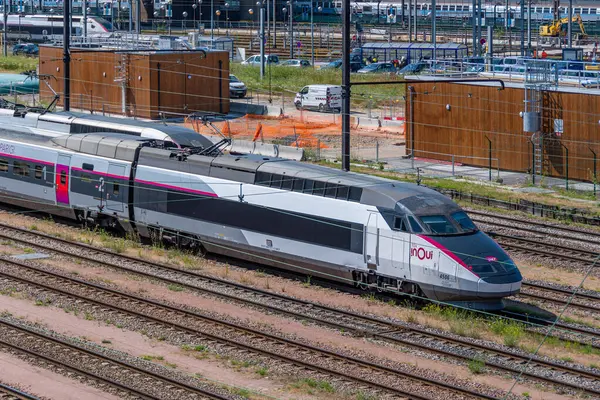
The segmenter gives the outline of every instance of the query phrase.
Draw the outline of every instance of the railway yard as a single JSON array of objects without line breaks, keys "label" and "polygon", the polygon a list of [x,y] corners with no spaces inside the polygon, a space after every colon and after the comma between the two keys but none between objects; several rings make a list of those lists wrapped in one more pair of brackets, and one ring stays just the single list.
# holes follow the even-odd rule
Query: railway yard
[{"label": "railway yard", "polygon": [[[423,306],[407,300],[383,298],[375,294],[345,293],[297,277],[279,276],[273,271],[250,268],[239,261],[212,257],[203,258],[178,250],[146,245],[12,210],[4,211],[0,230],[2,315],[0,321],[0,365],[11,366],[13,380],[3,379],[4,384],[44,397],[61,396],[60,383],[72,385],[71,398],[358,398],[402,398],[421,399],[444,398],[502,398],[518,374],[520,378],[510,398],[592,398],[600,396],[598,358],[600,351],[600,329],[598,325],[600,277],[594,269],[582,290],[570,298],[581,272],[588,269],[598,248],[599,231],[475,209],[470,210],[473,221],[499,241],[517,261],[525,279],[520,295],[510,299],[502,314],[483,316],[431,304]],[[552,314],[559,315],[568,300],[569,305],[535,358],[530,354],[548,330]],[[56,382],[53,386],[43,380],[18,382],[34,368]],[[561,244],[557,252],[538,245]]]}]

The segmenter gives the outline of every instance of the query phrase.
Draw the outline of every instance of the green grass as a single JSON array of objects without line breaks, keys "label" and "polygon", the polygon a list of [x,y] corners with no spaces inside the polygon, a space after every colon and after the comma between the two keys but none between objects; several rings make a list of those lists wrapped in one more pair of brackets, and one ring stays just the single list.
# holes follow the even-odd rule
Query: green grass
[{"label": "green grass", "polygon": [[306,388],[308,393],[311,394],[313,389],[323,392],[331,393],[335,393],[335,388],[327,381],[322,380],[318,380],[311,378],[303,378],[298,381],[291,386],[298,389],[302,388]]},{"label": "green grass", "polygon": [[516,347],[524,334],[524,326],[516,322],[506,320],[502,319],[497,319],[491,322],[490,327],[493,332],[499,335],[503,336],[504,344],[510,347]]},{"label": "green grass", "polygon": [[485,362],[483,360],[475,358],[469,361],[468,366],[469,370],[474,374],[481,374],[484,370],[485,366]]},{"label": "green grass", "polygon": [[184,289],[183,287],[175,284],[169,284],[168,287],[168,289],[172,291],[179,292],[183,291]]},{"label": "green grass", "polygon": [[[299,68],[276,66],[266,66],[265,77],[261,82],[259,67],[231,64],[230,72],[244,82],[249,89],[264,92],[269,92],[269,74],[271,74],[271,90],[278,93],[283,92],[293,95],[303,87],[310,84],[328,84],[341,85],[341,70],[337,69],[322,70],[309,68]],[[404,85],[369,85],[367,86],[357,86],[352,89],[352,99],[353,105],[366,105],[371,101],[373,105],[389,105],[391,101],[401,103],[404,92]],[[394,77],[386,74],[352,74],[352,82],[377,81],[385,82],[404,79],[402,76]]]},{"label": "green grass", "polygon": [[140,357],[144,360],[149,361],[159,360],[160,361],[164,360],[164,357],[162,356],[144,355],[143,355]]},{"label": "green grass", "polygon": [[36,58],[20,56],[13,56],[1,57],[0,55],[0,70],[8,71],[21,72],[31,70],[35,70],[38,65],[39,60]]}]

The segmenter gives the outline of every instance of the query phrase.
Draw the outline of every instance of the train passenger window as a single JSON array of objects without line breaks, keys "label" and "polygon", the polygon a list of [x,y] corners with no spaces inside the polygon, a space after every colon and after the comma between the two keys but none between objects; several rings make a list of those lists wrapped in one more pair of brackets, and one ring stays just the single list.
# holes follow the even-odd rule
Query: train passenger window
[{"label": "train passenger window", "polygon": [[336,183],[331,182],[326,184],[325,193],[325,197],[334,198],[336,197],[337,185],[338,187],[337,183]]},{"label": "train passenger window", "polygon": [[590,14],[597,14],[597,9],[595,8],[590,8]]},{"label": "train passenger window", "polygon": [[432,216],[424,216],[420,217],[421,221],[427,225],[433,233],[444,234],[450,234],[457,233],[456,229],[445,216],[441,215],[436,215]]},{"label": "train passenger window", "polygon": [[312,194],[312,193],[314,186],[314,181],[310,180],[305,180],[303,192],[304,193]]},{"label": "train passenger window", "polygon": [[423,232],[423,230],[419,223],[418,223],[414,217],[410,216],[408,218],[410,223],[411,229],[413,233],[419,233]]},{"label": "train passenger window", "polygon": [[292,190],[296,192],[302,192],[303,190],[305,180],[303,179],[296,178],[293,182],[293,186]]},{"label": "train passenger window", "polygon": [[353,202],[360,202],[360,201],[362,194],[362,188],[356,187],[350,187],[349,189],[349,193],[348,200],[352,201]]},{"label": "train passenger window", "polygon": [[450,5],[449,7],[449,11],[456,11],[456,7],[458,7],[454,5]]},{"label": "train passenger window", "polygon": [[442,5],[442,11],[448,11],[448,5]]},{"label": "train passenger window", "polygon": [[118,196],[119,194],[120,185],[118,183],[114,182],[113,183],[113,195]]},{"label": "train passenger window", "polygon": [[475,225],[470,219],[466,213],[462,211],[461,211],[451,214],[451,216],[460,226],[464,231],[475,231],[478,229]]},{"label": "train passenger window", "polygon": [[83,163],[82,165],[82,169],[92,171],[94,170],[94,165],[92,164],[87,163]]},{"label": "train passenger window", "polygon": [[6,160],[0,160],[0,172],[8,172],[8,161]]},{"label": "train passenger window", "polygon": [[272,175],[272,178],[270,183],[270,187],[279,188],[281,188],[282,180],[283,177],[279,175]]},{"label": "train passenger window", "polygon": [[292,189],[293,179],[291,176],[284,175],[280,178],[282,178],[282,186],[281,188],[285,190],[290,190]]},{"label": "train passenger window", "polygon": [[441,10],[442,8],[441,7],[443,6],[439,5],[436,5],[435,9],[437,10]]},{"label": "train passenger window", "polygon": [[28,164],[20,162],[14,162],[13,167],[13,173],[20,176],[27,177],[29,176],[29,170],[30,166]]},{"label": "train passenger window", "polygon": [[92,182],[92,178],[91,175],[87,174],[82,174],[81,179],[82,182],[90,183]]},{"label": "train passenger window", "polygon": [[339,186],[337,191],[336,198],[344,200],[348,200],[349,191],[349,187],[345,186]]},{"label": "train passenger window", "polygon": [[60,184],[65,185],[67,180],[66,177],[66,171],[61,171],[60,178]]},{"label": "train passenger window", "polygon": [[271,174],[260,171],[256,173],[255,184],[259,185],[270,186],[271,176]]},{"label": "train passenger window", "polygon": [[325,182],[315,181],[314,184],[314,186],[312,194],[315,195],[319,196],[323,196],[325,187]]},{"label": "train passenger window", "polygon": [[36,165],[34,175],[36,179],[41,179],[43,175],[43,167],[38,165]]}]

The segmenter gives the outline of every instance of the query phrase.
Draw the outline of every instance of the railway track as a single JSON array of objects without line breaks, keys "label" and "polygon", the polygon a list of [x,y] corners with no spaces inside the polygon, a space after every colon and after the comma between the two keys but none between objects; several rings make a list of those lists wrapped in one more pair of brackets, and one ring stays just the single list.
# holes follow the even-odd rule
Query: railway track
[{"label": "railway track", "polygon": [[[150,325],[159,325],[167,331],[178,331],[185,335],[188,340],[200,340],[210,348],[218,348],[224,346],[256,354],[303,369],[317,372],[361,386],[367,386],[396,398],[429,399],[431,392],[441,389],[469,398],[486,399],[494,399],[495,397],[450,385],[446,383],[341,354],[281,337],[206,316],[189,310],[106,288],[77,279],[46,271],[27,264],[1,258],[0,264],[14,266],[13,271],[0,270],[0,278],[31,287],[36,287],[43,292],[52,293],[93,307],[98,307],[125,316],[138,318]],[[410,389],[402,389],[406,384],[410,380]]]},{"label": "railway track", "polygon": [[[228,398],[166,377],[162,374],[153,372],[123,361],[74,344],[47,334],[14,323],[0,318],[0,347],[7,351],[24,355],[30,360],[35,360],[38,364],[55,366],[59,369],[68,371],[76,377],[90,379],[97,382],[102,386],[107,385],[117,390],[120,395],[131,395],[143,399],[159,399],[164,398],[164,386],[168,385],[176,395],[170,398],[177,399],[218,399],[223,400]],[[128,383],[123,383],[123,377],[133,375],[139,380],[141,389],[135,387]],[[86,370],[83,366],[89,366]],[[27,399],[33,397],[21,397]]]},{"label": "railway track", "polygon": [[[566,305],[573,292],[568,290],[531,282],[523,282],[522,286],[525,290],[521,290],[518,296],[521,297],[526,297],[556,303],[562,305]],[[569,307],[573,307],[591,312],[600,312],[600,296],[596,296],[585,293],[577,293],[573,299],[569,304]],[[586,303],[582,303],[581,301],[586,301]]]},{"label": "railway track", "polygon": [[0,383],[0,399],[5,400],[39,400],[39,398],[30,394],[24,392],[20,390],[10,386]]},{"label": "railway track", "polygon": [[[487,345],[418,328],[393,323],[380,319],[346,311],[257,289],[197,273],[110,252],[83,244],[71,242],[39,233],[13,227],[4,227],[13,233],[9,234],[0,232],[0,236],[27,245],[100,264],[110,268],[134,273],[166,283],[174,283],[191,290],[195,290],[285,315],[350,332],[358,336],[365,336],[397,345],[406,346],[455,358],[468,362],[475,358],[485,358],[488,366],[512,373],[520,373],[522,369],[514,366],[528,362],[529,355],[504,350],[492,345]],[[589,390],[594,394],[600,394],[590,382],[600,379],[600,375],[584,370],[537,358],[534,364],[536,369],[528,368],[524,375],[531,378],[559,385],[566,385],[576,390]],[[127,267],[106,260],[107,258],[127,260]],[[131,268],[133,264],[144,265],[146,269],[152,268],[152,273]],[[74,247],[71,251],[59,248],[58,244]],[[24,239],[22,235],[38,237],[37,241]],[[182,282],[181,277],[193,278],[194,282]],[[54,245],[41,243],[39,237],[43,241],[55,241]],[[558,323],[560,327],[570,330],[569,326]],[[179,280],[172,279],[173,274],[177,274]],[[574,384],[573,379],[583,381]]]},{"label": "railway track", "polygon": [[[533,254],[551,259],[580,263],[590,266],[600,254],[596,252],[548,243],[543,241],[504,234],[492,233],[491,235],[504,249],[509,250]],[[557,249],[563,252],[557,254]]]}]

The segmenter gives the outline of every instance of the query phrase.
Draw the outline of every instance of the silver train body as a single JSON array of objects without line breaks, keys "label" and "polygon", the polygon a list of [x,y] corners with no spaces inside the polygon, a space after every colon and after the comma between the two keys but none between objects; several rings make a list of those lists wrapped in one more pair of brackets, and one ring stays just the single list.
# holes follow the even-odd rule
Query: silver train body
[{"label": "silver train body", "polygon": [[[208,251],[365,288],[412,294],[480,309],[502,308],[502,298],[518,293],[522,278],[515,264],[495,242],[475,227],[460,207],[441,194],[417,185],[371,177],[283,159],[249,155],[186,155],[180,149],[193,143],[195,148],[212,146],[211,142],[191,130],[154,124],[154,129],[165,132],[166,142],[141,135],[145,126],[135,121],[97,118],[92,124],[96,132],[73,133],[74,125],[57,122],[81,120],[87,117],[67,115],[42,116],[30,113],[24,117],[0,116],[0,172],[0,201],[76,219],[138,232],[141,236],[191,246],[200,243]],[[109,128],[116,122],[129,131],[117,133],[98,131]],[[51,124],[60,124],[64,130],[49,135]]]},{"label": "silver train body", "polygon": [[[8,39],[14,39],[39,41],[55,40],[62,39],[63,35],[63,16],[57,13],[55,14],[38,14],[30,15],[8,14]],[[107,34],[112,31],[112,24],[101,17],[91,16],[87,20],[87,31],[90,36],[98,34]],[[83,16],[76,15],[72,17],[72,32],[73,36],[81,36],[83,31]],[[4,30],[4,16],[0,12],[0,30]]]}]

